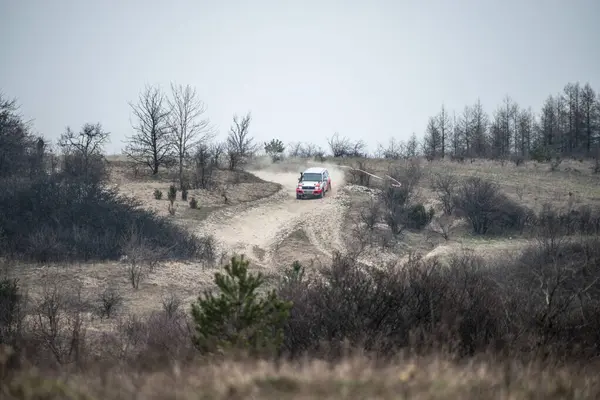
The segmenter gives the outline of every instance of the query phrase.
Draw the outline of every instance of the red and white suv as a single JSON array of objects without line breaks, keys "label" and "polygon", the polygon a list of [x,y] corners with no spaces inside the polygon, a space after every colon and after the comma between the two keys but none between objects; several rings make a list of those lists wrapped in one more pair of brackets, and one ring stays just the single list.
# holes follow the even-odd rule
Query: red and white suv
[{"label": "red and white suv", "polygon": [[309,168],[302,173],[296,188],[296,195],[297,199],[300,199],[308,197],[316,197],[323,198],[326,192],[331,191],[331,178],[327,169],[320,167],[312,167],[314,168]]}]

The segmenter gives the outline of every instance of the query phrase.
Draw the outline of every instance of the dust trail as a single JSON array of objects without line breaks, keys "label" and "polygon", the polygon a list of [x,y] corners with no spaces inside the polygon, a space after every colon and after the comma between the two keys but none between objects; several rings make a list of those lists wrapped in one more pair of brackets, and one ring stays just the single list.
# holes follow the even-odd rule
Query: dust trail
[{"label": "dust trail", "polygon": [[[341,238],[341,229],[345,206],[343,200],[344,195],[342,189],[345,183],[344,170],[337,165],[322,163],[291,161],[273,164],[263,160],[248,171],[264,180],[282,184],[282,190],[270,198],[259,200],[253,207],[214,215],[197,228],[205,233],[212,233],[221,244],[223,250],[246,254],[247,258],[253,258],[253,248],[258,247],[266,251],[268,255],[265,261],[254,260],[267,267],[278,267],[274,265],[264,265],[270,263],[270,256],[277,242],[294,228],[300,226],[305,230],[313,245],[327,256],[334,250],[344,250]],[[297,200],[295,194],[299,174],[306,166],[321,165],[329,170],[332,180],[332,190],[322,199]]]}]

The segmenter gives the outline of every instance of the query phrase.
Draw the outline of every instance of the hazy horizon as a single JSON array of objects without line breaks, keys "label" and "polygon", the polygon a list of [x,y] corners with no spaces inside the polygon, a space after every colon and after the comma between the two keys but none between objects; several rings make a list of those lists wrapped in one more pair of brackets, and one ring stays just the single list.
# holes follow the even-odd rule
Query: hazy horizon
[{"label": "hazy horizon", "polygon": [[55,141],[68,125],[77,131],[85,122],[100,122],[112,136],[106,152],[119,154],[126,136],[132,134],[129,101],[135,101],[146,84],[159,85],[168,92],[170,82],[194,86],[207,107],[206,115],[225,138],[234,114],[253,113],[251,132],[259,143],[277,137],[285,142],[308,141],[326,148],[325,138],[337,132],[352,139],[366,139],[371,150],[393,137],[406,141],[414,131],[421,138],[429,116],[435,115],[443,104],[456,114],[479,98],[490,114],[508,94],[520,105],[538,111],[548,95],[561,91],[567,82],[588,82],[600,91],[600,27],[595,20],[600,13],[600,2],[591,0],[504,2],[478,1],[323,1],[317,2],[265,1],[243,2],[174,1],[169,4],[155,1],[21,1],[3,1],[0,6],[0,24],[5,62],[0,65],[0,89],[6,96],[17,98],[26,119],[33,119],[34,131]]}]

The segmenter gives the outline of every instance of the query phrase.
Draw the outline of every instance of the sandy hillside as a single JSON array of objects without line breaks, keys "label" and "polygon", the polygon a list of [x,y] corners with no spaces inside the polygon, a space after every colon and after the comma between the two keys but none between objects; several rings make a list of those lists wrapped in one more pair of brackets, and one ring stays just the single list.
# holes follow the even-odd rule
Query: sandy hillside
[{"label": "sandy hillside", "polygon": [[[213,234],[221,245],[222,249],[245,255],[259,264],[269,268],[278,267],[273,259],[282,241],[295,230],[302,229],[310,241],[305,249],[298,249],[300,253],[310,252],[314,257],[320,253],[330,256],[333,250],[343,250],[341,234],[346,194],[342,189],[344,185],[344,173],[342,168],[331,165],[321,164],[329,169],[332,177],[332,191],[327,193],[324,199],[315,199],[297,200],[295,195],[298,173],[285,171],[285,167],[275,165],[262,169],[249,171],[263,180],[280,184],[283,188],[276,194],[249,206],[242,205],[217,211],[208,217],[206,221],[197,225],[196,232]],[[305,254],[296,254],[301,257]]]},{"label": "sandy hillside", "polygon": [[[154,178],[131,176],[124,165],[114,161],[112,179],[122,192],[141,200],[145,207],[157,210],[198,235],[213,234],[217,241],[221,264],[234,253],[243,254],[251,261],[251,269],[260,271],[269,279],[276,279],[281,270],[297,260],[308,266],[326,264],[335,250],[355,250],[360,247],[357,243],[356,216],[362,202],[375,195],[373,190],[345,181],[348,165],[288,160],[279,164],[256,163],[247,171],[253,173],[234,176],[229,171],[218,171],[217,179],[223,187],[210,190],[194,190],[188,195],[198,198],[200,208],[194,211],[178,196],[175,216],[168,216],[166,194],[174,178],[170,173]],[[170,262],[155,270],[144,279],[138,290],[133,290],[127,276],[126,265],[114,262],[59,266],[59,273],[78,282],[89,301],[97,301],[99,293],[108,288],[118,288],[124,299],[123,313],[144,313],[159,309],[163,298],[175,295],[188,304],[205,288],[212,283],[216,267],[196,262]],[[599,205],[600,195],[597,176],[587,173],[574,176],[571,171],[548,172],[547,168],[501,166],[489,163],[464,165],[440,162],[430,164],[422,162],[423,176],[419,185],[419,201],[440,211],[440,206],[429,186],[430,174],[442,170],[461,176],[478,175],[498,179],[502,190],[520,203],[531,206],[550,201],[558,207],[568,205],[569,196],[574,204]],[[446,258],[451,254],[472,250],[483,256],[515,254],[529,243],[522,237],[483,238],[471,236],[467,222],[458,218],[453,221],[448,240],[426,229],[419,232],[407,232],[392,248],[375,245],[362,251],[359,260],[372,265],[383,261],[396,262],[405,260],[411,252],[417,251],[428,257]],[[327,166],[332,176],[333,190],[322,199],[297,200],[294,193],[300,170],[315,165]],[[53,273],[45,266],[32,266],[19,272],[21,281],[33,289],[41,287]],[[381,176],[386,173],[387,167],[384,162],[369,161],[369,170]],[[154,199],[153,193],[156,188],[164,192],[163,200]],[[527,189],[515,194],[514,185]],[[222,197],[223,190],[228,196],[227,204]],[[546,185],[553,178],[554,186]]]},{"label": "sandy hillside", "polygon": [[[233,254],[244,254],[251,262],[251,269],[260,271],[269,278],[277,276],[280,270],[295,261],[326,263],[334,250],[345,250],[342,235],[344,217],[347,210],[348,194],[344,189],[344,169],[335,165],[321,164],[329,169],[332,177],[332,190],[322,199],[296,200],[295,189],[299,172],[308,165],[303,162],[257,166],[244,176],[244,181],[236,183],[226,171],[219,171],[219,181],[224,182],[229,202],[224,203],[221,195],[222,189],[190,191],[188,198],[196,197],[200,205],[199,210],[193,210],[178,196],[175,216],[168,216],[166,194],[174,177],[168,174],[151,179],[144,177],[132,178],[122,165],[113,166],[112,183],[117,184],[120,191],[141,201],[144,207],[155,210],[200,235],[211,233],[218,242],[219,265]],[[212,283],[215,270],[221,268],[191,261],[166,263],[145,277],[137,290],[132,288],[127,275],[127,265],[116,262],[100,262],[71,265],[35,265],[18,271],[21,282],[36,292],[42,291],[49,284],[68,281],[81,288],[81,292],[91,303],[97,303],[101,293],[108,288],[118,289],[125,302],[120,314],[143,314],[160,309],[162,300],[174,294],[188,304],[205,288]],[[152,196],[155,189],[163,190],[163,199],[157,200]]]}]

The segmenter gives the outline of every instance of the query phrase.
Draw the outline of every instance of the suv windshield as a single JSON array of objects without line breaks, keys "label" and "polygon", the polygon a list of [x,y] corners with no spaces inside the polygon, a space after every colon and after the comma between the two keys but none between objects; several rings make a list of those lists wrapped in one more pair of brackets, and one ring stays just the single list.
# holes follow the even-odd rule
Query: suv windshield
[{"label": "suv windshield", "polygon": [[322,179],[322,175],[319,173],[304,173],[303,176],[303,181],[314,182],[320,182]]}]

